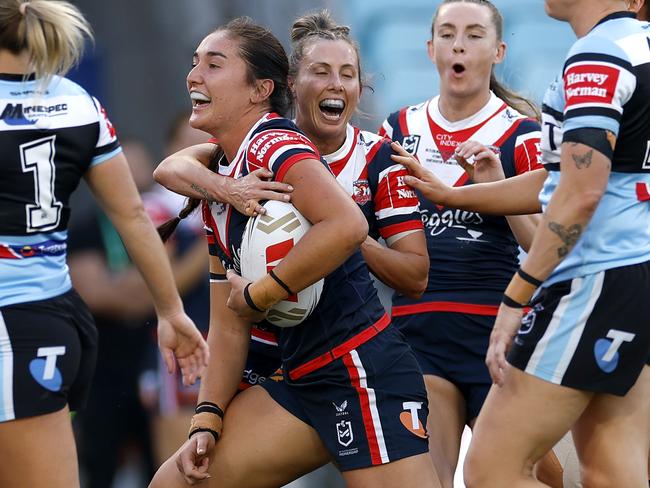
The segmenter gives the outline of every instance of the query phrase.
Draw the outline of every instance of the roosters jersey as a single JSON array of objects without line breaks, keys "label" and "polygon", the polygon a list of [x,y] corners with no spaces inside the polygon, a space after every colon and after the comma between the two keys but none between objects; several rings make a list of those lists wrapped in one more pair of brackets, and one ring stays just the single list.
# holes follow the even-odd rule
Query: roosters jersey
[{"label": "roosters jersey", "polygon": [[582,128],[594,128],[608,130],[617,136],[610,175],[606,190],[591,220],[573,249],[552,273],[546,284],[562,281],[612,268],[635,264],[650,260],[650,23],[635,21],[633,13],[617,12],[605,18],[585,36],[577,41],[569,51],[561,77],[551,84],[544,97],[543,116],[542,158],[549,175],[540,194],[540,200],[545,208],[560,180],[560,149],[565,132]]},{"label": "roosters jersey", "polygon": [[[428,286],[421,300],[416,301],[397,294],[393,302],[393,315],[404,315],[428,311],[451,311],[495,315],[502,293],[518,266],[518,245],[505,218],[441,206],[420,197],[420,210],[428,245],[430,268]],[[450,122],[443,117],[438,108],[439,96],[416,106],[410,106],[390,115],[383,124],[380,133],[400,142],[405,149],[416,156],[422,165],[432,171],[448,185],[457,186],[469,184],[467,175],[455,159],[454,152],[459,143],[472,139],[489,147],[499,155],[506,178],[541,167],[538,162],[539,124],[519,113],[492,94],[488,103],[478,112],[465,120]]]},{"label": "roosters jersey", "polygon": [[345,141],[340,149],[329,155],[323,156],[339,183],[360,207],[369,224],[369,235],[374,238],[382,237],[389,243],[406,232],[423,229],[419,213],[419,201],[416,193],[403,182],[403,177],[408,174],[405,168],[393,161],[389,156],[394,153],[390,146],[390,140],[348,125]]},{"label": "roosters jersey", "polygon": [[[357,251],[326,278],[320,300],[316,308],[306,320],[296,327],[280,329],[278,339],[284,370],[291,377],[293,371],[301,371],[336,355],[337,348],[356,338],[382,319],[384,311],[377,296],[361,253]],[[266,168],[274,173],[273,179],[280,182],[293,164],[306,159],[321,159],[317,149],[301,131],[290,121],[273,114],[266,114],[252,127],[242,143],[233,161],[219,164],[217,170],[221,175],[239,178],[258,168]],[[248,218],[234,210],[229,204],[203,202],[203,216],[207,228],[211,254],[219,257],[226,268],[240,273],[240,252],[242,237]],[[258,326],[264,329],[279,330],[266,321]]]},{"label": "roosters jersey", "polygon": [[0,166],[2,174],[0,181],[0,306],[50,298],[61,294],[72,288],[66,261],[67,226],[70,210],[68,204],[70,196],[89,167],[100,163],[114,156],[121,151],[115,132],[99,102],[78,85],[68,79],[54,76],[47,86],[43,87],[41,81],[30,78],[24,82],[22,75],[0,74]]}]

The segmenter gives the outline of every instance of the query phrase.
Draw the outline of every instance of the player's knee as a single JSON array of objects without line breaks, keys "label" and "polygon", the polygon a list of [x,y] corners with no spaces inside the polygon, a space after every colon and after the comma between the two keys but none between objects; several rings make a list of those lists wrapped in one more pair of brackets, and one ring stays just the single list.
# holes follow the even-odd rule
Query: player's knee
[{"label": "player's knee", "polygon": [[643,470],[622,466],[612,469],[612,466],[607,466],[600,464],[592,463],[590,464],[582,465],[580,470],[582,483],[583,488],[606,488],[616,486],[643,486],[647,481],[643,475],[635,476],[636,473],[642,474]]},{"label": "player's knee", "polygon": [[470,448],[465,459],[463,470],[464,481],[467,488],[484,488],[493,486],[489,484],[492,482],[490,474],[495,474],[489,468],[487,459],[477,449],[470,447]]}]

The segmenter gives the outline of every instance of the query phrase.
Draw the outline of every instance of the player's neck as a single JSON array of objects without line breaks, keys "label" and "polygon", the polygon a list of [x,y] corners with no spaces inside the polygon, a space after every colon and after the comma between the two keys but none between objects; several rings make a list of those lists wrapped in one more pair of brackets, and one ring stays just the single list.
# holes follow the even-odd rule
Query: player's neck
[{"label": "player's neck", "polygon": [[227,160],[231,163],[237,155],[237,153],[245,137],[258,120],[264,115],[270,111],[266,108],[260,108],[247,111],[238,118],[235,123],[226,129],[212,135],[218,140],[219,144],[223,150]]},{"label": "player's neck", "polygon": [[438,100],[438,108],[443,117],[450,122],[456,122],[470,117],[478,112],[489,102],[491,95],[489,91],[470,97],[459,97],[441,94]]},{"label": "player's neck", "polygon": [[28,51],[24,51],[18,55],[12,53],[8,50],[4,49],[0,49],[0,73],[13,74],[30,74],[32,70],[30,67]]},{"label": "player's neck", "polygon": [[613,13],[627,10],[626,9],[625,4],[620,4],[620,2],[613,5],[609,5],[605,7],[584,9],[583,7],[574,15],[568,21],[572,29],[578,38],[585,36],[588,32],[596,26],[596,24],[604,18]]}]

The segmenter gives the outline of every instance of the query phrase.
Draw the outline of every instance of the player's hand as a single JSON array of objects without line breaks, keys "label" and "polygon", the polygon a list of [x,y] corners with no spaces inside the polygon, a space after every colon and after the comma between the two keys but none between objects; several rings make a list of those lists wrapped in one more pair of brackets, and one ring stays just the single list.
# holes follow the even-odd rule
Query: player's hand
[{"label": "player's hand", "polygon": [[241,318],[251,323],[258,323],[265,319],[267,312],[260,312],[251,308],[244,298],[244,288],[251,282],[243,278],[232,270],[228,269],[226,275],[231,287],[230,295],[227,301],[227,306],[237,314]]},{"label": "player's hand", "polygon": [[[476,141],[468,140],[458,145],[455,151],[455,158],[458,163],[465,171],[474,182],[479,183],[502,180],[506,178],[498,155],[488,147]],[[468,161],[473,158],[473,163]]]},{"label": "player's hand", "polygon": [[426,198],[435,203],[444,205],[450,190],[450,187],[446,185],[430,171],[423,167],[417,159],[409,153],[397,142],[392,142],[391,147],[397,154],[391,155],[391,159],[398,163],[402,164],[408,171],[410,175],[404,178],[405,183],[417,190]]},{"label": "player's hand", "polygon": [[194,322],[182,311],[165,317],[159,314],[157,330],[159,348],[169,373],[174,373],[176,361],[181,369],[183,384],[191,385],[201,376],[208,363],[209,357],[209,349],[206,342]]},{"label": "player's hand", "polygon": [[496,320],[490,336],[489,345],[486,357],[486,363],[491,377],[494,383],[499,386],[503,385],[506,370],[509,366],[506,356],[519,329],[523,313],[523,309],[510,307],[501,303]]},{"label": "player's hand", "polygon": [[209,432],[198,432],[185,442],[183,446],[176,452],[175,457],[176,466],[188,485],[195,485],[212,476],[208,473],[210,461],[210,454],[215,445],[214,437]]},{"label": "player's hand", "polygon": [[258,202],[268,200],[290,201],[290,194],[294,189],[289,184],[273,181],[267,181],[274,176],[272,172],[265,168],[261,168],[254,171],[242,178],[236,179],[228,179],[229,183],[227,189],[230,204],[238,211],[248,216],[254,216],[265,213],[265,209]]}]

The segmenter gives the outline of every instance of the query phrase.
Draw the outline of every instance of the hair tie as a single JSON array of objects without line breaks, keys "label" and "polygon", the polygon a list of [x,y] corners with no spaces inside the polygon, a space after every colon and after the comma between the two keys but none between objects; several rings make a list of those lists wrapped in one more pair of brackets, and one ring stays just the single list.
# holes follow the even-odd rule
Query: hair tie
[{"label": "hair tie", "polygon": [[20,4],[19,9],[20,12],[23,16],[26,15],[26,9],[28,5],[31,2],[27,1]]}]

